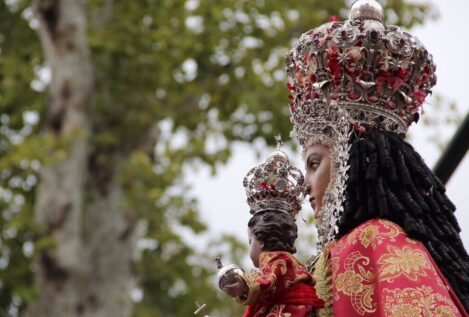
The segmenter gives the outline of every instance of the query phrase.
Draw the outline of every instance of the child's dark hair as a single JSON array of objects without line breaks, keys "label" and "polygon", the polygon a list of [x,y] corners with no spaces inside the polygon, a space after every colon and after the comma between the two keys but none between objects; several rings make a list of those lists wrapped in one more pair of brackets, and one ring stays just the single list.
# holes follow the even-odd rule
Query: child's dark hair
[{"label": "child's dark hair", "polygon": [[263,251],[285,251],[294,254],[296,251],[294,244],[297,237],[297,226],[294,218],[292,215],[282,212],[273,210],[271,211],[264,211],[256,214],[248,221],[248,226],[255,238],[264,244]]}]

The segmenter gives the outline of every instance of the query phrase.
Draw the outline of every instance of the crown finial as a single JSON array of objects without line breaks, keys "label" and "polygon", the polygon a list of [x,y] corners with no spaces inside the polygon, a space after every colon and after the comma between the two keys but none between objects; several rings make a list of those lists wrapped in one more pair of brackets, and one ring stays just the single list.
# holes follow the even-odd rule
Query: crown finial
[{"label": "crown finial", "polygon": [[349,13],[349,19],[352,20],[356,19],[365,20],[376,20],[382,22],[384,14],[382,6],[375,0],[357,0],[352,6]]},{"label": "crown finial", "polygon": [[284,143],[283,142],[281,136],[281,134],[277,134],[279,135],[275,136],[275,139],[277,143],[277,150],[280,150]]},{"label": "crown finial", "polygon": [[283,145],[284,144],[281,137],[281,134],[279,134],[273,138],[275,138],[277,145],[277,146],[276,150],[269,155],[267,159],[268,163],[270,161],[274,161],[276,160],[281,161],[286,164],[289,164],[289,159],[285,152],[282,151],[281,148]]}]

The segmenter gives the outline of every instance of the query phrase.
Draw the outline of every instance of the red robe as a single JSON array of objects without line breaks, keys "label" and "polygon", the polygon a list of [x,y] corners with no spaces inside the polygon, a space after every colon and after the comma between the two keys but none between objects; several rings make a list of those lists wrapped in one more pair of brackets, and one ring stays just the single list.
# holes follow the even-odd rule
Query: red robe
[{"label": "red robe", "polygon": [[244,313],[243,317],[272,317],[281,316],[298,317],[311,316],[314,307],[322,307],[323,301],[317,298],[313,284],[312,276],[308,273],[306,268],[289,252],[261,252],[259,262],[260,273],[248,274],[243,277],[249,287],[249,291],[246,298],[237,300],[240,302],[249,305]]},{"label": "red robe", "polygon": [[[314,276],[317,280],[316,288],[319,296],[326,301],[324,309],[319,310],[319,316],[376,317],[388,316],[393,317],[403,316],[407,317],[454,316],[469,317],[463,307],[423,244],[409,238],[399,226],[387,220],[373,219],[364,223],[339,240],[328,245],[315,267]],[[333,285],[328,287],[327,281]]]}]

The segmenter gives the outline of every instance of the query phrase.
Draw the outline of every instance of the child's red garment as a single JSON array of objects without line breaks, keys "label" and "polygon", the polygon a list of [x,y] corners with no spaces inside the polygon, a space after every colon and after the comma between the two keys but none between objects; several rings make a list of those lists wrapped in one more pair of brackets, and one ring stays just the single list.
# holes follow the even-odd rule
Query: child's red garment
[{"label": "child's red garment", "polygon": [[259,259],[259,263],[260,273],[248,274],[243,277],[250,290],[244,299],[238,298],[238,302],[249,305],[242,317],[263,317],[284,316],[297,317],[310,316],[314,308],[322,307],[324,302],[316,296],[312,276],[308,273],[306,268],[290,253],[277,251],[278,252],[261,252]]}]

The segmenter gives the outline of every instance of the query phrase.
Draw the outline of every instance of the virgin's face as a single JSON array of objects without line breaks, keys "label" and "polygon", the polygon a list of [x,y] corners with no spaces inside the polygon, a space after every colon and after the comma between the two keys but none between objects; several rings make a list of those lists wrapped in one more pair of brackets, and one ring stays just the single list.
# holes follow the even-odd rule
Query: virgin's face
[{"label": "virgin's face", "polygon": [[308,195],[309,193],[309,200],[314,212],[316,219],[320,220],[323,213],[322,206],[324,196],[330,180],[330,175],[331,165],[329,148],[320,144],[315,144],[308,148],[305,154],[306,169],[305,179]]},{"label": "virgin's face", "polygon": [[252,233],[250,229],[248,227],[248,236],[250,248],[250,257],[254,266],[259,268],[259,256],[262,251],[263,245],[260,241],[256,239],[256,238]]}]

